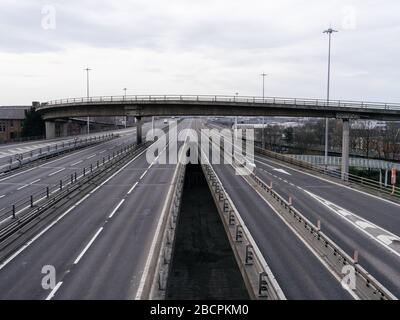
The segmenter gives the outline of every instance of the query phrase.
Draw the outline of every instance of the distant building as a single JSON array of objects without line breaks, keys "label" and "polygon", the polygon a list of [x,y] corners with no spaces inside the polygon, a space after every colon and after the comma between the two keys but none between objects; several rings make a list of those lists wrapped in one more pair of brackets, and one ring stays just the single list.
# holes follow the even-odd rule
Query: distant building
[{"label": "distant building", "polygon": [[0,106],[0,143],[5,142],[12,141],[12,140],[20,138],[22,133],[23,120],[25,119],[26,111],[32,107],[30,106]]}]

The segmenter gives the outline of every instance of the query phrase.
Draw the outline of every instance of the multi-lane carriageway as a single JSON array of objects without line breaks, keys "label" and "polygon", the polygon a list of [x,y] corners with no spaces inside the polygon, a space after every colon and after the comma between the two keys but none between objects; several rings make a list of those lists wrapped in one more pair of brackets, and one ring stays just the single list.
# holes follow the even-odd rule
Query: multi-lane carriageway
[{"label": "multi-lane carriageway", "polygon": [[[0,299],[141,299],[157,228],[176,165],[170,164],[147,163],[146,153],[142,152],[131,159],[114,173],[96,186],[91,192],[65,207],[50,220],[45,222],[8,256],[0,262]],[[261,156],[256,156],[257,175],[267,183],[273,182],[274,187],[282,196],[291,196],[296,207],[311,221],[320,220],[324,231],[344,250],[352,255],[356,248],[359,252],[361,265],[396,296],[400,296],[400,251],[396,241],[400,232],[400,209],[399,205],[304,172]],[[214,169],[252,235],[287,299],[353,299],[358,297],[342,287],[340,281],[304,241],[281,219],[274,209],[239,176],[234,171],[230,165],[213,165]],[[134,140],[134,134],[122,134],[119,138],[57,158],[34,168],[0,179],[0,208],[22,197],[26,197],[36,189],[58,181],[61,177],[100,159]],[[57,278],[56,287],[52,290],[44,290],[41,284],[43,276],[42,269],[46,265],[55,266]],[[178,131],[187,128],[200,128],[206,124],[200,119],[187,119],[178,124]]]}]

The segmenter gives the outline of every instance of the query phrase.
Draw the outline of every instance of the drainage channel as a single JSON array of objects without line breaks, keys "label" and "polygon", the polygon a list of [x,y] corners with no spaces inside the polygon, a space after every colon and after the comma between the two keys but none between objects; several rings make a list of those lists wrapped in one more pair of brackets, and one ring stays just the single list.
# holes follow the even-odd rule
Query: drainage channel
[{"label": "drainage channel", "polygon": [[181,206],[177,226],[173,254],[166,289],[165,299],[188,299],[192,300],[201,299],[226,299],[230,300],[241,299],[249,299],[249,295],[244,282],[219,214],[202,169],[200,165],[188,164],[186,170]]}]

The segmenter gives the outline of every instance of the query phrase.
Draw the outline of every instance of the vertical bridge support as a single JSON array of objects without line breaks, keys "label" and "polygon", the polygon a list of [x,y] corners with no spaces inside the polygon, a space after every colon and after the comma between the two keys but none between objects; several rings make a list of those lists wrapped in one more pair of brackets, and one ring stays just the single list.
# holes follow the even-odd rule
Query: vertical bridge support
[{"label": "vertical bridge support", "polygon": [[54,139],[56,135],[55,124],[55,122],[53,121],[45,121],[45,129],[46,139]]},{"label": "vertical bridge support", "polygon": [[342,180],[347,181],[348,181],[349,169],[349,146],[350,140],[349,142],[350,123],[349,119],[343,119],[342,121],[343,125],[342,138],[342,159],[341,176]]},{"label": "vertical bridge support", "polygon": [[137,144],[141,144],[142,142],[142,118],[141,116],[137,116],[136,119],[136,140]]}]

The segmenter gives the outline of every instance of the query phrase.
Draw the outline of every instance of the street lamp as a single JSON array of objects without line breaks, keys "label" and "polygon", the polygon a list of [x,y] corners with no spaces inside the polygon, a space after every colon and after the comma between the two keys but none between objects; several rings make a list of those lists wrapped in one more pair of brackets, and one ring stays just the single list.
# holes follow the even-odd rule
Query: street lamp
[{"label": "street lamp", "polygon": [[[327,106],[329,106],[330,96],[330,75],[331,55],[331,39],[332,33],[335,33],[339,31],[330,28],[322,32],[328,34],[329,41],[328,54],[328,70],[327,91]],[[327,166],[328,162],[328,145],[329,125],[329,120],[330,119],[326,118],[325,135],[325,166]]]},{"label": "street lamp", "polygon": [[[84,69],[86,71],[87,79],[86,78],[87,82],[87,102],[89,102],[89,95],[90,97],[89,92],[89,71],[93,70],[88,67]],[[90,119],[88,115],[87,120],[87,134],[91,133],[90,132]]]},{"label": "street lamp", "polygon": [[[238,120],[238,116],[236,116],[235,119],[235,139],[237,139],[237,130]],[[235,101],[236,101],[239,94],[237,91],[235,94],[235,99],[234,97]]]},{"label": "street lamp", "polygon": [[[261,74],[263,83],[262,84],[262,92],[263,104],[265,101],[265,77],[268,75],[265,73],[263,73]],[[265,146],[264,128],[265,124],[265,118],[266,117],[262,116],[262,147],[264,150]]]},{"label": "street lamp", "polygon": [[[124,100],[126,100],[126,96],[127,88],[123,88],[124,94]],[[127,116],[125,116],[125,130],[127,127]]]}]

